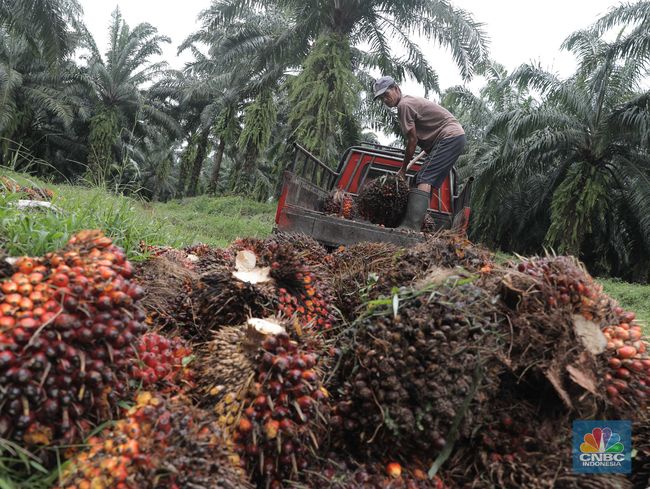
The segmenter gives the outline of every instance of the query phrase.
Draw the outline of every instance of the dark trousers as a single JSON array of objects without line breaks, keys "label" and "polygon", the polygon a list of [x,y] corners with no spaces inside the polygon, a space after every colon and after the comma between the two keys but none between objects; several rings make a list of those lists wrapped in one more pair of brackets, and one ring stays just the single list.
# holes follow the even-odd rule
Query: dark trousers
[{"label": "dark trousers", "polygon": [[442,184],[449,173],[465,147],[466,141],[465,135],[443,139],[433,146],[429,154],[425,156],[421,168],[416,177],[416,184],[428,184],[435,188],[439,188]]}]

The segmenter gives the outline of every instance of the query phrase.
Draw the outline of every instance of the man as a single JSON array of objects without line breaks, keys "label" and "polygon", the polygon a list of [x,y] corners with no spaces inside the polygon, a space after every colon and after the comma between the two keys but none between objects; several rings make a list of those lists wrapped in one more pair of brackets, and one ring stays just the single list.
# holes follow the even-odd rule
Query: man
[{"label": "man", "polygon": [[421,168],[416,177],[417,189],[410,190],[406,215],[400,227],[420,231],[429,203],[432,188],[439,188],[462,152],[466,142],[465,133],[461,125],[449,111],[437,104],[424,98],[402,94],[401,90],[392,77],[384,76],[376,81],[373,88],[375,101],[379,96],[387,107],[397,107],[400,126],[406,139],[406,149],[402,166],[397,175],[405,177],[407,167],[414,155],[417,145],[427,153],[421,164]]}]

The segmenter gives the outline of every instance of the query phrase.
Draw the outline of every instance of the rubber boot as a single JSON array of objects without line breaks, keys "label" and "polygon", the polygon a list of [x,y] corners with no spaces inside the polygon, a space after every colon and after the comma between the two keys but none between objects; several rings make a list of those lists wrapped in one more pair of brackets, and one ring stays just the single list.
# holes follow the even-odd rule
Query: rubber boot
[{"label": "rubber boot", "polygon": [[429,203],[430,199],[430,192],[417,189],[410,189],[409,194],[407,208],[405,216],[400,225],[399,229],[415,231],[420,232]]}]

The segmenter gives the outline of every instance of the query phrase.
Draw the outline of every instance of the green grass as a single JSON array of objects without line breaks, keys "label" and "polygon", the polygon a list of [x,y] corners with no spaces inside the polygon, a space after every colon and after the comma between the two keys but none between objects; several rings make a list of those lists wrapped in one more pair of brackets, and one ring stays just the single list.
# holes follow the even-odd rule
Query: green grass
[{"label": "green grass", "polygon": [[638,319],[645,327],[646,334],[650,334],[650,285],[632,284],[613,279],[602,279],[597,279],[603,286],[606,293],[617,300],[623,308],[636,313]]},{"label": "green grass", "polygon": [[220,247],[226,246],[233,240],[240,237],[266,237],[271,233],[276,208],[276,204],[261,203],[234,196],[214,198],[203,196],[144,207],[146,212],[169,223],[178,234],[183,245],[201,242]]},{"label": "green grass", "polygon": [[19,211],[14,205],[22,196],[15,194],[0,193],[0,246],[12,255],[25,255],[38,256],[63,246],[72,234],[82,229],[101,229],[126,251],[131,259],[139,257],[139,244],[142,239],[146,244],[165,245],[179,247],[202,242],[215,246],[225,246],[238,237],[265,237],[272,231],[275,204],[263,204],[234,196],[211,198],[206,196],[165,203],[149,203],[108,193],[100,189],[66,185],[51,185],[13,173],[0,170],[0,174],[16,180],[19,184],[49,188],[55,193],[52,202],[62,212],[44,211]]}]

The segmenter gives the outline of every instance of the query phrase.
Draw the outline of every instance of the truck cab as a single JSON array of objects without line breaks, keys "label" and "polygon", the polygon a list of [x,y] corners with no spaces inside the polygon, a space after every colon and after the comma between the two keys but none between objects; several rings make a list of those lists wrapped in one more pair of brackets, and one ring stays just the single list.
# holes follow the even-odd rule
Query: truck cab
[{"label": "truck cab", "polygon": [[[305,233],[328,247],[332,247],[366,241],[386,241],[406,245],[423,240],[423,233],[409,233],[372,224],[359,218],[351,220],[322,212],[324,202],[331,191],[337,188],[356,197],[366,182],[385,174],[396,174],[403,163],[404,151],[399,148],[366,143],[348,148],[341,157],[336,170],[330,168],[299,144],[294,144],[295,157],[283,174],[283,182],[275,219],[275,231]],[[461,234],[466,234],[469,221],[472,178],[468,180],[460,191],[457,173],[453,168],[439,189],[433,189],[427,213],[433,220],[435,229],[451,229]],[[416,162],[407,173],[408,182],[414,186],[414,177],[422,166]]]}]

